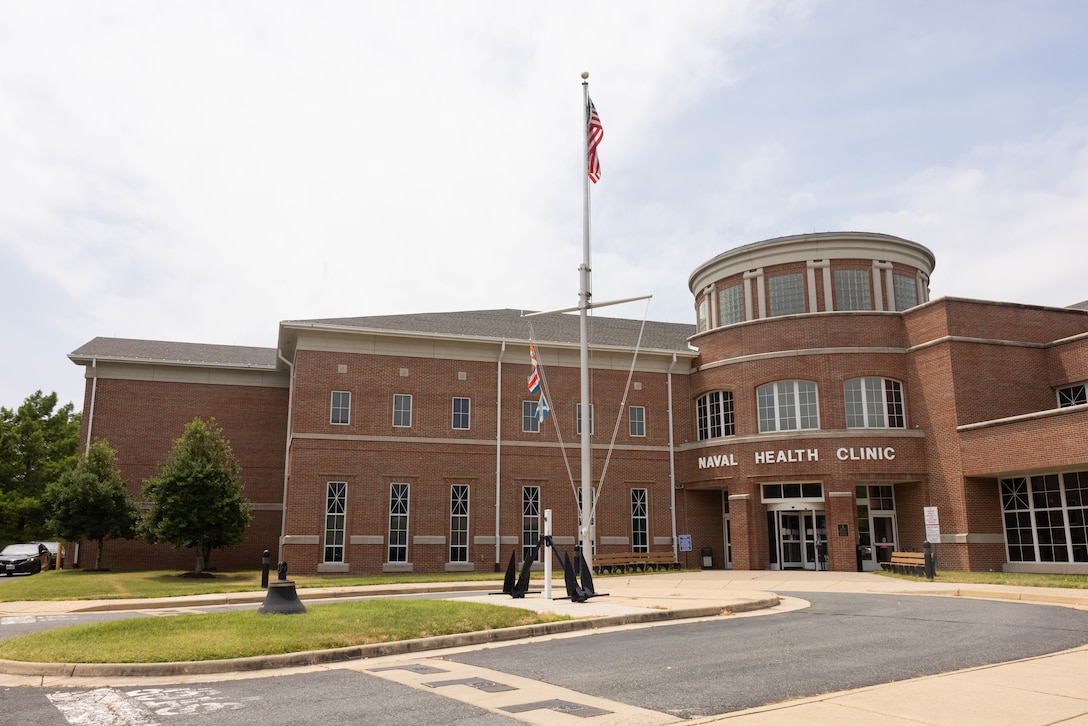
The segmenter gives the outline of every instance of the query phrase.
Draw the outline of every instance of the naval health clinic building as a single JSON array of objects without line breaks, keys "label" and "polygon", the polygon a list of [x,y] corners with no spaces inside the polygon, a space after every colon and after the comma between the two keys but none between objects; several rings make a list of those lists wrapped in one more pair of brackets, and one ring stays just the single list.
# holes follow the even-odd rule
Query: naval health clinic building
[{"label": "naval health clinic building", "polygon": [[[955,298],[928,299],[935,256],[922,245],[890,235],[847,232],[780,237],[729,250],[698,267],[689,278],[697,323],[689,325],[594,317],[590,321],[591,406],[586,419],[592,435],[596,506],[592,535],[595,552],[675,551],[682,564],[743,569],[873,570],[894,550],[921,550],[927,537],[925,512],[938,514],[939,536],[930,528],[942,569],[1088,573],[1088,304],[1059,308]],[[527,318],[512,309],[281,322],[276,349],[96,337],[69,356],[86,371],[82,441],[108,440],[136,497],[190,419],[215,417],[235,450],[254,517],[245,542],[212,555],[218,567],[253,567],[265,548],[289,562],[292,573],[494,571],[537,544],[545,508],[553,511],[554,542],[561,551],[575,547],[580,502],[578,320],[569,314]],[[192,553],[128,540],[106,547],[103,566],[188,567]],[[537,397],[527,392],[530,336],[535,343],[553,414],[541,424],[536,415]]]}]

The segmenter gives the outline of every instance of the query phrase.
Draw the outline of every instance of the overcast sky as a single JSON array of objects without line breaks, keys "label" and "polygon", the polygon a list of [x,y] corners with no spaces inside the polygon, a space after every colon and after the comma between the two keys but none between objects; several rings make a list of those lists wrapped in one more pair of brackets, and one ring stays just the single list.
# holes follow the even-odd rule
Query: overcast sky
[{"label": "overcast sky", "polygon": [[[653,2],[35,2],[0,0],[0,293],[3,305],[0,404],[11,408],[39,388],[82,406],[83,372],[65,356],[96,335],[274,347],[279,320],[492,308],[549,309],[576,305],[582,250],[582,70],[603,122],[602,179],[592,191],[594,298],[600,301],[652,293],[651,320],[695,322],[687,278],[696,266],[733,247],[783,235],[840,230],[883,232],[920,242],[937,255],[931,294],[1064,306],[1088,299],[1088,3],[1080,1],[881,2],[876,0]],[[598,313],[643,319],[641,302]]]}]

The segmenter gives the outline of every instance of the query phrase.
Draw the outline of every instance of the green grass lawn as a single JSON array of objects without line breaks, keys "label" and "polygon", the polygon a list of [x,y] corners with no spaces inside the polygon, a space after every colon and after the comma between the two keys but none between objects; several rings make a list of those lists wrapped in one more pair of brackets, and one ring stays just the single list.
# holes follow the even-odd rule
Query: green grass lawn
[{"label": "green grass lawn", "polygon": [[[153,598],[234,592],[261,591],[259,572],[216,572],[212,578],[182,578],[179,571],[110,571],[60,570],[16,578],[0,587],[0,602],[27,601]],[[328,575],[293,577],[298,589],[322,587],[355,586],[409,582],[502,581],[502,573],[400,574],[394,576]],[[273,572],[269,579],[276,580]]]},{"label": "green grass lawn", "polygon": [[215,660],[346,647],[565,620],[569,617],[504,606],[441,600],[369,600],[308,606],[306,613],[288,615],[258,614],[256,610],[220,613],[138,618],[99,624],[67,627],[0,641],[0,659],[36,662],[78,663],[147,663]]},{"label": "green grass lawn", "polygon": [[[1081,589],[1088,589],[1088,576],[1032,573],[978,572],[946,571],[937,570],[934,582],[944,583],[1004,585],[1026,587],[1043,587]],[[887,577],[916,581],[926,581],[925,576],[902,575],[886,572],[878,572]]]}]

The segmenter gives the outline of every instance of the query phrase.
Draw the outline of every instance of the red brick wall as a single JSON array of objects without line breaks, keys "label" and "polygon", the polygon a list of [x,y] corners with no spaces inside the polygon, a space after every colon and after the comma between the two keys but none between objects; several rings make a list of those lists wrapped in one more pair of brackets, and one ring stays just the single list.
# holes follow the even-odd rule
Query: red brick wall
[{"label": "red brick wall", "polygon": [[[87,381],[81,437],[85,446],[88,425],[92,427],[92,438],[106,440],[117,453],[119,466],[133,496],[141,502],[144,482],[157,474],[186,426],[193,418],[216,418],[240,466],[244,494],[253,504],[278,507],[282,500],[288,390],[283,388],[125,380],[98,378],[93,415],[89,415],[92,381]],[[104,544],[102,567],[111,569],[190,568],[196,563],[194,550],[174,551],[170,546],[123,540],[110,540]],[[262,550],[269,548],[275,557],[281,514],[278,510],[255,511],[244,543],[211,553],[211,566],[225,568],[260,567]],[[82,567],[93,567],[96,544],[84,542],[80,559]]]}]

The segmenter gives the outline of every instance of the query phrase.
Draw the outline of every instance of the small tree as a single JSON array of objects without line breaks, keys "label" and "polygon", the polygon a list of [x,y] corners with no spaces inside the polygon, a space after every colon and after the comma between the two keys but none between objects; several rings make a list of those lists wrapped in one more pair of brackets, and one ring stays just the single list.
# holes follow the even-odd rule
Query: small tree
[{"label": "small tree", "polygon": [[175,442],[173,450],[157,476],[145,482],[144,497],[152,505],[139,524],[140,534],[150,542],[169,543],[176,547],[197,549],[194,574],[202,575],[210,550],[242,541],[250,519],[250,503],[245,499],[239,479],[240,471],[229,443],[224,437],[214,418],[206,422],[198,418],[187,425],[182,437]]},{"label": "small tree", "polygon": [[64,473],[46,488],[44,500],[52,515],[50,526],[54,534],[63,540],[72,541],[86,538],[98,543],[94,569],[100,569],[104,541],[108,539],[134,536],[138,513],[137,506],[128,491],[117,464],[115,452],[106,441],[98,440],[91,444],[84,459],[74,468]]}]

